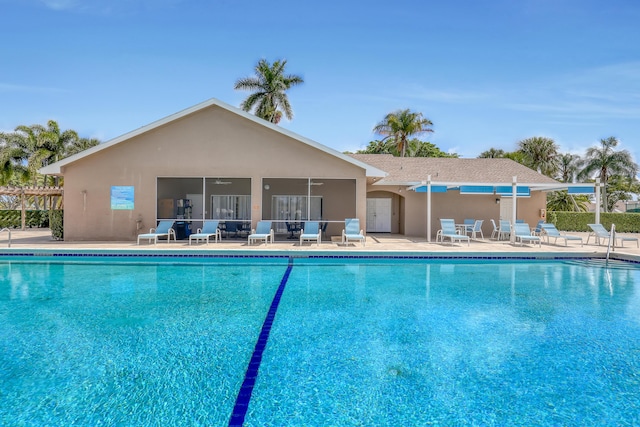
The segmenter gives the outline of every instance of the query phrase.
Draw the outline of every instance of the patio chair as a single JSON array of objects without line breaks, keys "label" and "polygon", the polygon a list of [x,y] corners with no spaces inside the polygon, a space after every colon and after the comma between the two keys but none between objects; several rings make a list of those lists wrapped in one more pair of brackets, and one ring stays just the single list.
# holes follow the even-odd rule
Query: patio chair
[{"label": "patio chair", "polygon": [[308,240],[306,241],[316,240],[318,247],[321,241],[321,231],[319,222],[315,221],[308,221],[304,223],[304,227],[301,231],[300,236],[300,245],[302,245],[303,241]]},{"label": "patio chair", "polygon": [[175,243],[177,241],[175,231],[173,228],[174,222],[173,220],[163,220],[159,222],[156,228],[151,228],[149,233],[142,234],[138,235],[137,240],[137,244],[140,245],[140,239],[152,240],[154,241],[154,245],[157,244],[158,237],[167,237],[167,243],[170,243],[172,235]]},{"label": "patio chair", "polygon": [[472,231],[474,227],[475,221],[475,219],[464,219],[463,224],[463,232],[466,234]]},{"label": "patio chair", "polygon": [[511,225],[510,221],[506,220],[499,220],[498,240],[502,240],[503,238],[507,241],[510,237],[511,231]]},{"label": "patio chair", "polygon": [[547,237],[547,243],[551,244],[550,243],[550,238],[553,237],[554,239],[554,244],[556,244],[558,238],[565,240],[565,246],[568,246],[568,240],[576,241],[580,241],[581,246],[583,246],[583,241],[581,237],[577,236],[569,235],[561,233],[555,226],[554,224],[544,223],[540,225],[542,230],[541,235]]},{"label": "patio chair", "polygon": [[471,228],[467,228],[466,230],[466,234],[470,235],[471,238],[477,240],[477,236],[479,232],[480,236],[483,241],[484,239],[482,228],[483,220],[475,220],[473,225]]},{"label": "patio chair", "polygon": [[219,238],[221,240],[221,232],[218,227],[219,227],[219,220],[213,220],[211,221],[205,221],[202,229],[198,228],[196,233],[189,235],[189,245],[191,245],[194,239],[198,242],[201,240],[205,240],[208,245],[212,235],[214,238],[214,242],[217,243]]},{"label": "patio chair", "polygon": [[533,235],[538,235],[539,237],[542,233],[542,225],[545,224],[545,220],[543,218],[541,221],[540,219],[536,225],[536,226],[532,232]]},{"label": "patio chair", "polygon": [[517,243],[518,239],[523,246],[526,240],[533,243],[537,242],[541,248],[541,243],[542,239],[538,236],[532,235],[531,229],[527,223],[516,223],[514,227],[515,239]]},{"label": "patio chair", "polygon": [[492,223],[493,231],[492,229],[491,239],[498,239],[499,233],[499,229],[494,220],[492,219],[490,219],[491,225]]},{"label": "patio chair", "polygon": [[248,237],[248,246],[257,241],[262,240],[268,245],[270,239],[273,244],[274,237],[274,233],[271,221],[259,221],[255,230],[252,230]]},{"label": "patio chair", "polygon": [[[586,244],[588,244],[591,237],[593,236],[597,245],[600,245],[600,239],[611,239],[611,233],[606,230],[602,224],[587,224],[593,231],[588,235]],[[620,246],[624,247],[624,241],[635,241],[640,248],[640,244],[638,238],[632,237],[619,236],[615,236],[613,243],[612,241],[614,247],[616,244],[615,239],[620,239]]]},{"label": "patio chair", "polygon": [[366,239],[360,226],[358,218],[349,218],[345,220],[345,228],[342,232],[342,244],[348,244],[352,240],[357,241],[361,241],[364,247]]},{"label": "patio chair", "polygon": [[456,240],[461,241],[466,240],[469,247],[470,243],[470,238],[466,235],[458,234],[456,228],[454,219],[440,219],[441,228],[437,233],[436,238],[436,242],[441,241],[444,245],[444,238],[450,238],[452,246]]}]

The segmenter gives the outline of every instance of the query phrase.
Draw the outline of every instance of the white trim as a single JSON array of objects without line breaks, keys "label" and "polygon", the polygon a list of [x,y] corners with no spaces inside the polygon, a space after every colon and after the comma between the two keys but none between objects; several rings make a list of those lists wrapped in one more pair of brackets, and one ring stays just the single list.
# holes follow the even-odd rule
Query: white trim
[{"label": "white trim", "polygon": [[381,170],[345,154],[269,122],[214,98],[208,100],[173,114],[103,143],[83,151],[40,169],[39,173],[46,175],[61,175],[61,167],[75,162],[93,154],[101,151],[119,143],[145,133],[186,116],[212,106],[216,106],[245,118],[253,122],[301,142],[349,163],[364,169],[367,177],[382,177],[387,176],[387,173]]}]

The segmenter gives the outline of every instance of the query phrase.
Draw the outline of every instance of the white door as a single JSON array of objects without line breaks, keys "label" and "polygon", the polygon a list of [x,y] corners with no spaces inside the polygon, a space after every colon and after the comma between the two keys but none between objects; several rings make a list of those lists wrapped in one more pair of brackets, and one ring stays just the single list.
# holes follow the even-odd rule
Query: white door
[{"label": "white door", "polygon": [[513,204],[513,199],[510,197],[502,197],[500,200],[500,219],[502,220],[506,220],[511,221]]},{"label": "white door", "polygon": [[391,216],[392,198],[371,198],[367,200],[367,219],[366,232],[391,232]]}]

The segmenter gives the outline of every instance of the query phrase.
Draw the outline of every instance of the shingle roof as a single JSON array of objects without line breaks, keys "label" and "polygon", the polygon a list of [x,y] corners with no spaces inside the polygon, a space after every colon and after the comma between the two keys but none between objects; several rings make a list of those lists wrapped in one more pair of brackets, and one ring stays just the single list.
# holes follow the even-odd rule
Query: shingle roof
[{"label": "shingle roof", "polygon": [[510,159],[502,158],[475,158],[471,159],[453,158],[398,157],[388,154],[350,154],[356,159],[387,172],[388,176],[379,181],[380,184],[389,183],[397,184],[402,183],[418,183],[427,180],[431,174],[431,180],[436,182],[467,183],[511,183],[515,175],[519,183],[540,184],[557,184],[558,182]]}]

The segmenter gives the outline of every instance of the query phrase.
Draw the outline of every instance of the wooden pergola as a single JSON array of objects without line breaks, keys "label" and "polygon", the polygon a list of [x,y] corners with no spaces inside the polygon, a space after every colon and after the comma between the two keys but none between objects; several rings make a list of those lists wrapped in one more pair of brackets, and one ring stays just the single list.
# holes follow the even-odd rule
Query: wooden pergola
[{"label": "wooden pergola", "polygon": [[46,196],[50,198],[63,195],[63,187],[22,187],[4,186],[0,188],[0,196],[21,196],[21,229],[26,230],[26,196],[39,196],[41,197]]}]

